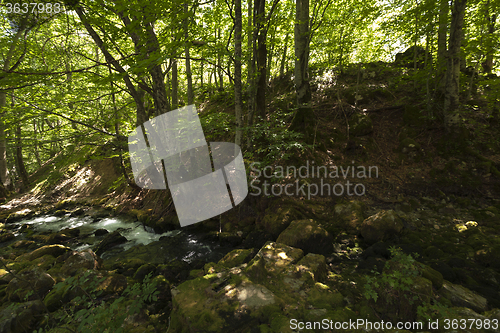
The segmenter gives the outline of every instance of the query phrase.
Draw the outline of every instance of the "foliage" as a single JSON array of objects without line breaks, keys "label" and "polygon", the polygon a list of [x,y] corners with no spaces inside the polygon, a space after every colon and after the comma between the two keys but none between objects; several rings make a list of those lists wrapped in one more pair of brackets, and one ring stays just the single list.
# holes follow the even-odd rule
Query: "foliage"
[{"label": "foliage", "polygon": [[304,151],[306,148],[312,148],[312,146],[300,141],[303,137],[303,134],[288,129],[288,125],[295,110],[288,112],[282,110],[278,110],[269,115],[267,121],[260,120],[254,125],[244,129],[253,139],[251,150],[245,153],[245,158],[252,162],[259,158],[262,167],[269,165],[278,165],[288,160],[293,156]]},{"label": "foliage", "polygon": [[[123,292],[120,297],[114,298],[104,301],[102,297],[103,290],[99,290],[99,285],[106,279],[101,277],[99,280],[93,272],[88,271],[79,277],[71,277],[55,285],[53,289],[57,292],[62,292],[69,286],[69,290],[75,290],[77,295],[64,309],[55,313],[56,326],[68,328],[71,331],[86,333],[107,332],[124,332],[123,324],[126,318],[139,313],[148,302],[157,301],[157,296],[156,283],[151,281],[151,273],[146,276],[142,283],[137,283],[132,286],[128,286]],[[44,332],[43,328],[39,328],[38,332]],[[48,331],[51,327],[45,327]]]},{"label": "foliage", "polygon": [[[418,286],[422,284],[419,281],[420,276],[419,263],[410,255],[405,254],[399,248],[391,247],[390,250],[392,258],[386,262],[384,271],[381,274],[377,271],[371,270],[376,276],[366,276],[364,295],[367,300],[372,300],[374,304],[384,311],[387,318],[399,321],[427,320],[433,318],[437,315],[445,317],[449,310],[435,298],[430,295],[424,294]],[[395,311],[395,313],[390,313],[387,311]]]}]

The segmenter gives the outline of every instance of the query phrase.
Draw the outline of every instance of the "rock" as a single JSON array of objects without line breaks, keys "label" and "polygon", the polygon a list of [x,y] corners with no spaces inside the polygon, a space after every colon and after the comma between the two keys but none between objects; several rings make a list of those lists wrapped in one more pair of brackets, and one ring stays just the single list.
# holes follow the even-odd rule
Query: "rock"
[{"label": "rock", "polygon": [[13,248],[18,249],[22,249],[31,247],[36,242],[29,240],[27,240],[23,239],[25,240],[20,240],[10,245]]},{"label": "rock", "polygon": [[127,242],[127,239],[118,232],[120,231],[114,231],[114,232],[107,234],[101,242],[97,245],[95,249],[95,253],[99,256],[103,254],[104,252],[117,245]]},{"label": "rock", "polygon": [[393,210],[387,211],[383,210],[378,213],[369,217],[362,222],[361,229],[361,234],[364,239],[368,244],[372,244],[381,241],[385,240],[391,237],[391,236],[399,234],[403,228],[403,224],[401,220]]},{"label": "rock", "polygon": [[21,261],[25,260],[30,261],[34,260],[45,255],[50,255],[56,258],[70,251],[71,251],[71,249],[65,246],[57,244],[53,245],[46,245],[39,248],[29,253],[20,256],[15,260],[17,261]]},{"label": "rock", "polygon": [[239,235],[235,233],[226,232],[222,232],[218,234],[219,238],[219,242],[221,246],[228,246],[235,247],[241,244],[242,240],[240,236]]},{"label": "rock", "polygon": [[481,313],[485,312],[488,308],[487,300],[483,297],[460,285],[454,284],[450,282],[445,280],[442,287],[439,291],[439,294],[443,297],[448,299],[454,306],[461,307],[466,307],[471,309],[476,312]]},{"label": "rock", "polygon": [[420,69],[424,68],[426,57],[427,55],[427,64],[432,64],[432,55],[428,52],[423,47],[419,46],[411,46],[406,50],[402,53],[398,53],[396,54],[394,63],[395,65],[410,68],[414,68],[415,52],[416,54],[416,67]]},{"label": "rock", "polygon": [[476,256],[475,257],[476,259],[481,265],[495,269],[500,270],[500,245],[496,245],[496,246],[485,248],[480,250],[476,252]]},{"label": "rock", "polygon": [[325,282],[327,277],[327,269],[325,257],[322,255],[317,254],[309,253],[300,260],[297,264],[298,271],[302,273],[309,273],[313,281],[318,282]]},{"label": "rock", "polygon": [[152,264],[148,263],[139,267],[135,273],[133,277],[135,280],[142,281],[148,274],[153,273],[156,271],[156,266]]},{"label": "rock", "polygon": [[273,239],[274,239],[283,231],[289,226],[292,221],[297,220],[303,218],[302,214],[292,206],[276,207],[280,203],[276,203],[267,209],[264,217],[261,223],[263,229],[267,232],[272,235]]},{"label": "rock", "polygon": [[127,287],[127,279],[124,275],[118,274],[114,274],[110,276],[109,276],[102,282],[101,282],[97,288],[97,291],[102,291],[104,296],[105,295],[109,295],[113,294],[120,295]]},{"label": "rock", "polygon": [[92,250],[88,249],[80,252],[73,252],[71,256],[65,260],[63,265],[61,268],[62,273],[68,276],[72,276],[76,274],[80,270],[97,270],[100,264],[97,256]]},{"label": "rock", "polygon": [[12,223],[20,220],[26,218],[33,216],[34,212],[31,210],[27,208],[26,209],[20,210],[16,212],[10,213],[5,222],[8,223]]},{"label": "rock", "polygon": [[255,255],[254,249],[235,249],[224,256],[218,263],[218,265],[228,269],[233,267],[237,267],[245,263],[248,263]]},{"label": "rock", "polygon": [[[342,309],[344,298],[341,293],[332,291],[328,285],[315,281],[326,277],[326,266],[324,256],[311,253],[304,257],[303,251],[283,244],[267,242],[248,265],[244,264],[222,272],[208,274],[182,283],[172,290],[171,330],[190,332],[249,332],[248,327],[260,327],[260,332],[290,332],[290,318],[302,318],[305,313],[318,315],[338,321],[346,321],[353,317]],[[230,255],[224,262],[230,263],[234,255]]]},{"label": "rock", "polygon": [[79,286],[74,286],[65,282],[60,282],[46,295],[44,299],[44,303],[47,308],[50,312],[56,311],[58,309],[64,304],[69,302],[73,299],[78,296],[82,297],[86,295],[84,290]]},{"label": "rock", "polygon": [[352,232],[357,233],[361,225],[365,218],[365,214],[366,208],[364,203],[359,201],[351,201],[347,203],[336,204],[334,208],[335,215],[334,220],[334,224],[340,228],[348,232]]},{"label": "rock", "polygon": [[272,242],[268,242],[262,247],[254,258],[248,265],[246,272],[248,275],[256,281],[260,281],[268,279],[268,272],[271,271],[275,274],[278,274],[291,265],[299,261],[304,255],[303,250],[295,248],[282,244]]},{"label": "rock", "polygon": [[302,249],[306,253],[316,253],[330,256],[333,251],[333,237],[313,220],[309,219],[310,220],[297,220],[292,222],[279,236],[276,242],[279,243]]},{"label": "rock", "polygon": [[27,302],[13,305],[13,307],[7,308],[0,312],[0,332],[5,333],[19,333],[30,332],[34,330],[39,322],[43,319],[43,315],[45,311],[45,308],[43,304],[40,300],[35,300]]},{"label": "rock", "polygon": [[108,230],[101,228],[94,231],[94,233],[95,236],[100,236],[108,234],[109,232]]},{"label": "rock", "polygon": [[[28,300],[33,300],[39,297],[43,298],[45,295],[52,287],[55,283],[55,281],[48,273],[35,269],[27,269],[18,273],[9,283],[6,288],[7,299],[11,302],[22,302],[29,293]],[[37,295],[31,294],[36,293]]]},{"label": "rock", "polygon": [[422,277],[427,279],[432,282],[433,287],[437,289],[438,290],[443,286],[443,282],[444,282],[443,276],[441,273],[426,265],[421,264],[419,270],[421,274]]},{"label": "rock", "polygon": [[1,234],[0,235],[0,243],[6,242],[15,238],[15,235],[13,233],[9,232],[5,232]]},{"label": "rock", "polygon": [[349,127],[350,133],[354,136],[364,136],[369,134],[373,132],[373,125],[371,119],[368,114],[360,114],[356,113],[351,116],[351,117],[349,121]]}]

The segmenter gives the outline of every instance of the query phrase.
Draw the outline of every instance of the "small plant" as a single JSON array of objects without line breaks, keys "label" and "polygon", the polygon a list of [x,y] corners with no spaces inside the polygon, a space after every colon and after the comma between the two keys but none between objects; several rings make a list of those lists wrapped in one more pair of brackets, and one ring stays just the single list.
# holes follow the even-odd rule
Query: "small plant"
[{"label": "small plant", "polygon": [[446,307],[438,302],[432,295],[432,289],[426,289],[425,285],[420,277],[421,273],[419,268],[420,264],[410,255],[405,254],[399,248],[391,247],[390,250],[392,257],[386,264],[382,273],[372,270],[375,276],[366,276],[366,281],[364,295],[367,300],[373,300],[375,307],[385,317],[393,322],[402,321],[428,320],[438,315],[444,316],[447,311]]},{"label": "small plant", "polygon": [[[140,312],[148,302],[157,301],[157,296],[156,283],[151,280],[151,273],[146,276],[142,283],[137,283],[132,286],[128,286],[119,297],[111,298],[106,302],[102,296],[102,290],[99,290],[99,286],[106,278],[102,278],[98,279],[90,270],[79,277],[70,277],[63,282],[59,283],[54,286],[54,290],[63,290],[70,285],[69,290],[75,290],[75,296],[65,308],[55,313],[54,317],[56,327],[64,328],[71,332],[93,333],[98,332],[124,332],[123,324],[126,318],[134,315]],[[43,332],[42,327],[36,332]],[[50,326],[45,328],[49,330]]]}]

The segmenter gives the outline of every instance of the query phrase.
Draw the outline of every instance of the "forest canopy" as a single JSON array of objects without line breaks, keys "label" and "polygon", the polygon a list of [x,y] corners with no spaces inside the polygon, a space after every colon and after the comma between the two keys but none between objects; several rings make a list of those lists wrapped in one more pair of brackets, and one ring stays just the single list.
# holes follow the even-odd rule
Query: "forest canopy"
[{"label": "forest canopy", "polygon": [[272,78],[287,76],[294,78],[297,97],[297,109],[292,128],[307,135],[310,104],[310,80],[315,75],[334,76],[343,73],[353,64],[381,61],[393,62],[397,54],[413,47],[404,64],[409,69],[425,69],[427,91],[432,90],[432,103],[438,104],[436,115],[445,119],[458,109],[458,89],[467,82],[459,81],[458,67],[469,76],[498,74],[499,37],[497,16],[500,5],[499,0],[470,0],[440,1],[418,0],[312,1],[306,0],[200,1],[75,1],[30,3],[10,0],[1,3],[1,36],[2,70],[0,77],[0,181],[7,187],[20,180],[25,187],[29,184],[28,176],[60,152],[112,142],[125,154],[126,136],[137,126],[154,117],[184,105],[205,103],[207,97],[219,94],[230,101],[236,117],[228,123],[230,132],[235,133],[235,141],[247,150],[252,150],[251,131],[242,129],[258,125],[270,117],[266,110],[266,88]]}]

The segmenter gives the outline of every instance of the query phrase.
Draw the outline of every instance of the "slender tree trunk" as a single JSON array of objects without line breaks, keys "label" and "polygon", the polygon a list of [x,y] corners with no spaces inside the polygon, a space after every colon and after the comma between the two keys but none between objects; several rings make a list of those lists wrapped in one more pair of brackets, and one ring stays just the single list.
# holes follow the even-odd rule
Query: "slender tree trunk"
[{"label": "slender tree trunk", "polygon": [[496,13],[492,15],[491,14],[490,0],[486,5],[486,19],[488,30],[486,45],[486,51],[485,60],[482,65],[484,72],[487,74],[491,73],[493,66],[493,56],[495,52],[495,26],[497,17]]},{"label": "slender tree trunk", "polygon": [[[223,80],[222,61],[222,54],[221,56],[222,51],[220,50],[218,50],[217,59],[217,72],[219,80],[218,79],[219,86],[219,90],[222,91],[223,91],[224,87],[223,85],[224,79]],[[221,35],[221,29],[222,28],[218,27],[216,33],[217,38],[220,39]]]},{"label": "slender tree trunk", "polygon": [[256,114],[264,118],[266,113],[266,98],[267,76],[267,71],[266,67],[267,63],[267,48],[266,44],[267,32],[265,26],[265,0],[255,0],[254,6],[256,29],[258,33],[257,40],[257,72],[258,74],[256,90]]},{"label": "slender tree trunk", "polygon": [[[0,183],[8,187],[10,185],[11,185],[7,163],[7,151],[6,130],[4,121],[3,121],[6,111],[1,112],[1,111],[6,105],[6,93],[0,90]],[[23,21],[19,27],[16,33],[11,42],[10,47],[6,54],[4,60],[3,69],[6,73],[9,70],[10,64],[19,39],[25,31],[25,22]]]},{"label": "slender tree trunk", "polygon": [[19,175],[21,178],[23,186],[22,185],[21,192],[22,192],[29,187],[29,181],[28,174],[25,167],[22,150],[22,129],[20,124],[19,123],[16,127],[16,164],[18,171]]},{"label": "slender tree trunk", "polygon": [[311,108],[311,93],[309,79],[309,45],[310,41],[309,16],[309,0],[296,0],[296,19],[294,39],[295,39],[295,56],[296,60],[295,67],[295,83],[297,98],[297,105],[298,109],[292,122],[291,128],[302,131],[306,136],[306,140],[310,140],[312,135],[311,130],[314,119],[314,115]]},{"label": "slender tree trunk", "polygon": [[190,58],[190,54],[188,36],[189,22],[188,9],[188,5],[186,2],[184,5],[184,12],[186,16],[184,23],[185,35],[186,42],[185,49],[186,67],[187,87],[187,93],[188,105],[194,104],[194,96],[192,78],[191,65]]},{"label": "slender tree trunk", "polygon": [[[255,86],[256,82],[255,77],[256,67],[255,69],[256,50],[256,46],[257,32],[255,28],[255,23],[252,22],[252,18],[255,22],[255,19],[252,4],[253,6],[253,0],[248,0],[247,25],[247,48],[248,52],[247,65],[248,69],[247,78],[247,93],[248,97],[247,102],[247,126],[252,126],[255,112]],[[247,134],[247,148],[250,148],[252,140],[252,133],[250,130]]]},{"label": "slender tree trunk", "polygon": [[459,90],[460,60],[460,48],[463,36],[462,31],[463,24],[466,5],[466,0],[455,0],[453,5],[452,18],[450,30],[449,46],[448,53],[448,59],[446,75],[445,95],[444,102],[444,121],[445,127],[449,132],[453,124],[453,114],[459,109]]},{"label": "slender tree trunk", "polygon": [[179,106],[178,101],[178,72],[177,59],[175,58],[171,58],[172,64],[172,78],[171,82],[172,88],[171,86],[172,96],[172,108],[173,110],[177,109]]},{"label": "slender tree trunk", "polygon": [[236,127],[235,144],[239,146],[241,145],[242,132],[241,127],[243,126],[242,103],[242,95],[241,72],[242,43],[242,19],[241,0],[235,0],[235,49],[234,72],[235,106]]},{"label": "slender tree trunk", "polygon": [[279,75],[282,77],[284,75],[285,71],[285,65],[287,54],[288,47],[289,33],[287,32],[284,43],[284,47],[280,65],[280,70]]},{"label": "slender tree trunk", "polygon": [[448,0],[440,0],[439,11],[438,43],[437,58],[437,75],[436,88],[440,93],[442,97],[444,94],[444,85],[445,81],[444,76],[447,63],[447,41],[448,21],[449,7]]}]

